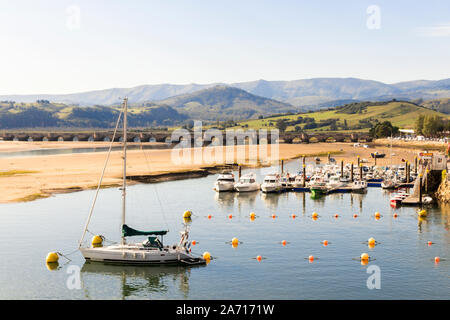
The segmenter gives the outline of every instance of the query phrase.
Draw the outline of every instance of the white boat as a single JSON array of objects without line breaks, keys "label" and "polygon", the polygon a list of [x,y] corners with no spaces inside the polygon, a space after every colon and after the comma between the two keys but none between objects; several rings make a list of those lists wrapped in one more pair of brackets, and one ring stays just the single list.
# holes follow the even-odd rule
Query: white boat
[{"label": "white boat", "polygon": [[355,180],[351,185],[352,192],[359,193],[363,193],[367,191],[367,182],[364,180]]},{"label": "white boat", "polygon": [[239,180],[234,186],[235,190],[239,192],[247,192],[256,191],[260,189],[260,185],[256,182],[256,175],[253,173],[248,173],[244,175],[239,179]]},{"label": "white boat", "polygon": [[[304,179],[303,174],[298,174],[295,178],[293,183],[293,187],[296,188],[302,188],[304,184],[303,185],[303,181]],[[306,184],[305,185],[306,187]]]},{"label": "white boat", "polygon": [[[183,264],[188,265],[205,264],[207,261],[201,257],[196,257],[190,253],[190,247],[188,226],[186,223],[184,231],[181,231],[181,237],[179,243],[171,246],[164,246],[163,241],[163,237],[169,231],[139,231],[130,227],[126,223],[126,192],[127,188],[126,179],[127,139],[127,105],[128,101],[126,97],[123,101],[123,109],[119,116],[113,138],[116,134],[122,113],[123,115],[123,180],[121,189],[122,197],[122,217],[121,221],[122,231],[122,235],[120,243],[103,246],[102,236],[94,236],[91,246],[85,247],[84,241],[92,215],[95,204],[109,157],[111,151],[112,143],[111,143],[107,158],[89,214],[79,245],[79,249],[86,261],[92,261],[115,264],[150,265],[173,264]],[[127,238],[133,236],[148,236],[146,240],[136,243],[128,243]]]},{"label": "white boat", "polygon": [[282,191],[282,184],[280,180],[280,176],[277,174],[270,174],[265,177],[264,181],[261,185],[261,190],[266,193],[278,192]]},{"label": "white boat", "polygon": [[347,183],[342,181],[340,177],[335,175],[330,177],[328,182],[326,183],[326,187],[329,189],[337,189],[348,186],[347,185]]},{"label": "white boat", "polygon": [[235,180],[234,175],[232,172],[224,172],[220,174],[219,174],[214,185],[214,190],[218,192],[227,191],[233,191],[234,189]]}]

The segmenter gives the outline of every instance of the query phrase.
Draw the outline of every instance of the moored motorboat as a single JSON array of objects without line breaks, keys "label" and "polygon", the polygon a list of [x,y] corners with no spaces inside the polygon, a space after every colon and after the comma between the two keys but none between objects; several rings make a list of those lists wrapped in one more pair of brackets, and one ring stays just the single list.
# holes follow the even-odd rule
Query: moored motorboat
[{"label": "moored motorboat", "polygon": [[234,189],[235,180],[234,175],[233,173],[229,171],[225,171],[218,176],[216,181],[214,185],[214,190],[218,192],[229,191],[233,191]]},{"label": "moored motorboat", "polygon": [[280,176],[277,174],[270,174],[265,177],[264,181],[261,185],[261,191],[267,193],[278,192],[282,191],[282,185],[280,180]]},{"label": "moored motorboat", "polygon": [[248,173],[244,175],[239,179],[239,180],[234,186],[235,190],[238,192],[249,192],[256,191],[260,189],[260,185],[257,182],[255,173]]},{"label": "moored motorboat", "polygon": [[351,184],[351,188],[352,192],[357,193],[365,193],[367,190],[367,182],[364,180],[356,180]]}]

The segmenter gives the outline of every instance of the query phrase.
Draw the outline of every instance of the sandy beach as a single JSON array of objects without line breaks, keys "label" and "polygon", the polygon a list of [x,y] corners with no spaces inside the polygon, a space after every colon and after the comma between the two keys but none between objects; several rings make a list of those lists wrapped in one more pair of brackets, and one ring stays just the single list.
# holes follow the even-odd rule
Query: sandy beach
[{"label": "sandy beach", "polygon": [[[107,152],[98,152],[94,153],[84,153],[8,158],[0,158],[0,203],[27,201],[49,196],[55,193],[68,192],[96,188],[107,156]],[[244,165],[253,166],[261,165],[255,161],[263,160],[255,154],[265,154],[259,145],[258,152],[253,151],[249,157],[249,150],[245,148],[247,156],[245,161],[235,159],[231,161],[224,158],[222,162],[197,161],[194,154],[200,152],[210,153],[232,151],[237,155],[237,147],[209,147],[184,150],[185,154],[191,154],[191,161],[174,161],[172,149],[158,149],[132,150],[128,151],[127,166],[127,176],[148,176],[207,170],[228,163],[239,162]],[[338,163],[342,160],[346,163],[357,162],[357,157],[368,160],[368,164],[375,163],[369,153],[376,151],[387,154],[385,159],[377,159],[377,165],[391,164],[389,147],[366,148],[355,147],[350,143],[317,143],[313,144],[280,144],[272,154],[270,144],[267,149],[267,153],[274,163],[281,159],[289,160],[303,156],[327,158],[327,152],[331,152]],[[0,152],[31,150],[38,148],[63,148],[108,146],[108,143],[72,142],[4,142],[0,143]],[[107,186],[117,186],[121,184],[122,166],[122,151],[112,151],[102,185]],[[394,147],[392,161],[395,165],[405,160],[414,161],[415,154],[422,149],[407,149]]]}]

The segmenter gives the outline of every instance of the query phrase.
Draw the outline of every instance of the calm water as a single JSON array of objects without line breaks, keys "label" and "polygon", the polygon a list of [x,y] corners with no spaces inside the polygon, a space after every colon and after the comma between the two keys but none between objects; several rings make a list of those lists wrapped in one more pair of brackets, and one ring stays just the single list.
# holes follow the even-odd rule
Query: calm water
[{"label": "calm water", "polygon": [[[189,208],[195,214],[191,226],[191,238],[199,242],[192,250],[198,254],[208,250],[215,258],[209,265],[202,267],[127,267],[86,264],[78,251],[70,255],[71,261],[66,264],[61,257],[59,269],[50,272],[45,265],[45,257],[50,250],[68,254],[76,249],[94,192],[89,191],[60,195],[27,203],[0,205],[0,250],[2,257],[0,268],[0,298],[89,299],[450,299],[450,293],[450,210],[443,208],[430,209],[427,219],[419,221],[413,208],[401,208],[396,210],[400,217],[394,220],[389,203],[389,195],[378,188],[370,188],[366,195],[337,194],[328,196],[320,200],[312,200],[309,194],[287,193],[278,195],[217,193],[212,190],[215,175],[203,178],[129,187],[127,224],[138,229],[170,229],[164,243],[170,244],[178,241],[178,231],[182,229],[182,213]],[[120,191],[116,189],[103,189],[100,194],[89,230],[119,241],[120,229]],[[367,267],[375,264],[381,269],[381,289],[369,290],[366,285],[368,276]],[[81,268],[81,289],[69,290],[66,285],[70,265]],[[356,260],[362,252],[367,252],[376,259],[365,266]],[[369,237],[374,237],[379,243],[373,250],[364,243]],[[244,243],[234,249],[228,243],[234,236]],[[255,170],[261,177],[273,170],[266,168]],[[433,259],[436,255],[448,260],[435,264]],[[299,163],[291,163],[286,166],[292,173]],[[252,222],[248,216],[253,210],[259,217]],[[312,263],[305,259],[311,254],[319,258]],[[315,221],[310,217],[315,210],[321,217]],[[375,210],[383,214],[378,222],[374,217]],[[265,257],[260,263],[254,259],[258,254]],[[326,248],[320,242],[325,239],[330,242]],[[283,240],[289,241],[285,248],[279,243]],[[289,216],[293,213],[299,215],[295,220]],[[336,220],[333,216],[335,212],[342,216]],[[356,219],[352,218],[353,212],[361,215]],[[210,221],[205,217],[209,214],[214,215]],[[276,220],[270,217],[273,212],[277,215]],[[427,241],[436,243],[428,248]],[[235,216],[231,220],[227,217],[230,213]]]},{"label": "calm water", "polygon": [[[0,158],[17,158],[24,157],[43,156],[52,155],[71,154],[84,153],[101,152],[105,152],[109,150],[109,147],[87,147],[83,148],[57,148],[39,149],[20,151],[0,152]],[[163,149],[168,148],[168,144],[155,144],[151,145],[130,145],[126,148],[129,150],[144,149]],[[121,146],[112,146],[112,151],[122,150],[124,148]]]}]

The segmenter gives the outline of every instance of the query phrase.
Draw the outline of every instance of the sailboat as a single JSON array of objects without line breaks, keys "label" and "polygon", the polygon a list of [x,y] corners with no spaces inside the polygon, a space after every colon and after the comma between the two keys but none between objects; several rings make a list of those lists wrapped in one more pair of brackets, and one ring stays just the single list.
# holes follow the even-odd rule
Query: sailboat
[{"label": "sailboat", "polygon": [[[126,223],[126,192],[127,188],[126,177],[127,143],[127,107],[128,99],[124,98],[122,112],[119,116],[114,134],[116,133],[121,115],[123,112],[123,179],[121,191],[122,191],[122,234],[120,243],[103,246],[101,236],[94,236],[91,247],[83,247],[84,240],[93,211],[96,200],[95,196],[79,245],[79,249],[86,261],[92,261],[115,264],[134,265],[151,265],[174,264],[194,265],[205,264],[207,261],[201,257],[197,257],[190,253],[190,248],[188,224],[185,224],[185,229],[181,232],[181,237],[179,243],[172,246],[165,246],[163,243],[163,236],[169,232],[165,230],[159,231],[140,231],[129,227]],[[145,241],[138,243],[131,243],[127,242],[127,238],[133,236],[145,236],[149,237]],[[99,190],[107,162],[106,161],[97,191]],[[108,160],[111,149],[110,148],[108,155]]]}]

